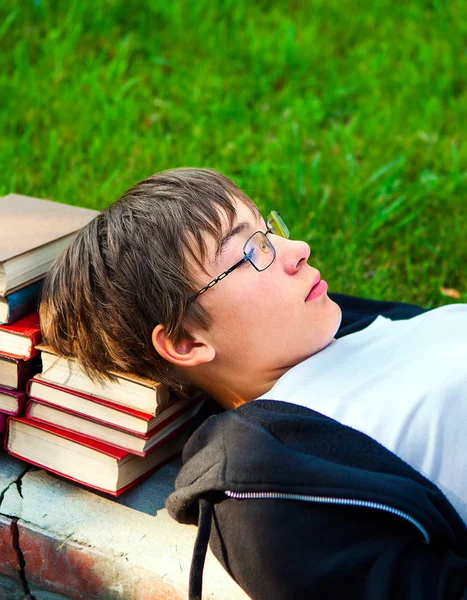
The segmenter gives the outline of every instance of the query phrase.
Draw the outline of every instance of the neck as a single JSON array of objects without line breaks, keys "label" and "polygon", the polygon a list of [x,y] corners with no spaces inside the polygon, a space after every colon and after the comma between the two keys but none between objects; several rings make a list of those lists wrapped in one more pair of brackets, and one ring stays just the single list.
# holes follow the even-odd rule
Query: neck
[{"label": "neck", "polygon": [[[291,364],[266,371],[261,371],[255,366],[248,368],[248,360],[246,367],[244,361],[238,362],[218,360],[191,368],[188,379],[197,387],[207,393],[220,405],[227,410],[235,409],[245,403],[265,395],[284,374],[296,364]],[[327,345],[330,345],[337,340],[333,337]]]},{"label": "neck", "polygon": [[207,393],[219,404],[226,410],[232,410],[267,393],[273,386],[283,373],[287,372],[288,368],[284,368],[273,374],[266,375],[262,378],[252,377],[247,373],[238,373],[233,377],[231,369],[224,373],[220,373],[217,369],[215,374],[204,373],[198,377],[192,377],[193,384],[202,389]]}]

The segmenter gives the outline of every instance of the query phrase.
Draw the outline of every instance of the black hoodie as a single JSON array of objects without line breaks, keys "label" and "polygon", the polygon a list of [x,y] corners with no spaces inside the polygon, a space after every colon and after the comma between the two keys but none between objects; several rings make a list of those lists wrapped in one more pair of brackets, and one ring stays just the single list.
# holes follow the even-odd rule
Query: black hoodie
[{"label": "black hoodie", "polygon": [[[439,489],[392,453],[367,436],[309,409],[284,402],[261,400],[248,403],[235,410],[210,417],[193,435],[185,446],[183,457],[184,465],[176,481],[175,492],[166,500],[169,513],[180,523],[200,523],[190,577],[190,599],[200,598],[202,570],[208,539],[214,553],[233,578],[253,600],[296,600],[333,599],[378,600],[411,599],[418,600],[467,599],[467,528]],[[346,314],[342,331],[353,331],[362,318],[373,320],[370,304],[360,305]],[[398,305],[391,318],[415,315],[411,308]],[[391,316],[387,311],[380,310],[376,313]],[[338,296],[341,305],[347,298]]]}]

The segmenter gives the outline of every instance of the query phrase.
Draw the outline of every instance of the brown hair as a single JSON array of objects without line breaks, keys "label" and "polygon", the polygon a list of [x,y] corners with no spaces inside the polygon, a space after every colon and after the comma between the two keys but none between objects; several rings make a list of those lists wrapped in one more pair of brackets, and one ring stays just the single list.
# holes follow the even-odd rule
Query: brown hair
[{"label": "brown hair", "polygon": [[219,248],[222,232],[222,212],[231,227],[236,215],[233,199],[238,199],[256,212],[256,206],[231,180],[211,170],[186,168],[167,171],[150,177],[138,183],[91,221],[79,234],[54,264],[44,282],[40,312],[44,340],[62,356],[75,357],[91,378],[110,378],[109,371],[130,372],[159,381],[181,392],[183,387],[181,378],[172,365],[160,357],[154,348],[151,339],[153,329],[158,323],[163,323],[174,343],[189,335],[184,327],[185,319],[206,329],[212,324],[212,319],[198,302],[186,302],[197,289],[189,265],[190,260],[206,272],[203,265],[206,257],[205,234],[213,236]]}]

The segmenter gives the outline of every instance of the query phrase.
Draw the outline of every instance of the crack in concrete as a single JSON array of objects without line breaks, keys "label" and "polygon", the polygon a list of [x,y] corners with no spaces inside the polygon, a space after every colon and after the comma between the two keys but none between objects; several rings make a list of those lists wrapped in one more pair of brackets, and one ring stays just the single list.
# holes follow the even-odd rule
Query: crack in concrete
[{"label": "crack in concrete", "polygon": [[[20,533],[18,525],[19,520],[26,523],[21,516],[8,514],[4,514],[1,509],[6,494],[12,486],[16,486],[17,492],[21,499],[24,499],[22,488],[23,478],[30,471],[36,468],[31,465],[27,465],[17,478],[10,482],[8,486],[0,492],[0,515],[4,516],[11,520],[12,542],[13,548],[16,553],[20,569],[19,574],[19,578],[22,592],[24,595],[24,600],[36,600],[36,598],[31,592],[26,575],[26,561],[21,547],[20,538]],[[87,548],[99,554],[103,554],[108,558],[118,558],[122,560],[129,561],[128,553],[124,552],[114,552],[108,553],[88,543],[81,541],[73,541],[74,532],[70,532],[62,542],[62,546],[71,540],[75,544],[83,548]]]},{"label": "crack in concrete", "polygon": [[24,471],[21,472],[19,476],[8,485],[5,489],[0,492],[0,508],[2,504],[5,496],[5,495],[12,485],[16,485],[19,494],[21,498],[23,498],[22,493],[22,480],[26,473],[32,469],[31,465],[25,467]]},{"label": "crack in concrete", "polygon": [[22,493],[22,478],[23,478],[25,473],[30,469],[28,468],[16,481],[17,490],[19,495],[22,499],[24,499]]},{"label": "crack in concrete", "polygon": [[23,592],[28,600],[35,600],[34,596],[31,594],[28,582],[26,577],[25,568],[26,565],[23,553],[21,549],[19,538],[18,518],[14,517],[13,516],[12,521],[13,544],[17,553],[19,565],[20,565],[20,579],[23,590]]},{"label": "crack in concrete", "polygon": [[[12,540],[14,549],[16,552],[20,569],[19,576],[23,593],[28,600],[35,600],[34,596],[31,594],[25,571],[25,565],[26,565],[23,553],[20,547],[18,522],[19,518],[15,516],[9,516],[12,524]],[[33,466],[30,465],[25,467],[25,468],[16,479],[11,482],[0,494],[0,508],[8,490],[15,485],[21,498],[23,498],[22,491],[22,479]]]}]

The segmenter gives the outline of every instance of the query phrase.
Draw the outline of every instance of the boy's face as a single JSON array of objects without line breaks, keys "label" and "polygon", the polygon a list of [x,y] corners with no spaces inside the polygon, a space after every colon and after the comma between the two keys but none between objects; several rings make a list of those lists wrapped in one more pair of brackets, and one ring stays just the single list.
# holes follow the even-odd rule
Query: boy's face
[{"label": "boy's face", "polygon": [[[197,298],[213,319],[213,326],[203,335],[216,350],[216,358],[238,369],[240,374],[244,368],[259,369],[273,375],[298,363],[326,347],[333,339],[341,320],[341,309],[326,294],[327,285],[323,281],[310,298],[310,291],[320,279],[319,270],[307,264],[311,249],[305,242],[289,240],[269,233],[268,237],[276,251],[276,259],[266,270],[259,272],[248,262],[236,269],[213,287]],[[242,225],[241,231],[228,238],[219,257],[215,259],[215,240],[208,238],[208,275],[196,271],[200,288],[236,263],[244,256],[243,247],[247,239],[256,231],[266,232],[267,228],[263,218],[241,202],[236,201],[237,216],[232,228]],[[224,219],[224,237],[229,234],[227,223]]]}]

